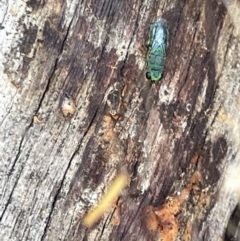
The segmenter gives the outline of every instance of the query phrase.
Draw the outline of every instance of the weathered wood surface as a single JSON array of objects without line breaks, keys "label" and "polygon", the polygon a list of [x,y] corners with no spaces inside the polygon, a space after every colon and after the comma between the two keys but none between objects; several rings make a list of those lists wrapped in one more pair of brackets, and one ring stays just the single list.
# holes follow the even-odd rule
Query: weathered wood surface
[{"label": "weathered wood surface", "polygon": [[[88,1],[32,1],[13,1],[1,1],[0,6],[0,93],[1,97],[0,118],[1,155],[0,170],[1,189],[0,226],[0,240],[161,240],[224,240],[224,232],[230,216],[238,201],[238,195],[231,183],[232,167],[237,170],[239,163],[240,76],[240,45],[239,36],[231,17],[220,0],[178,1],[130,0]],[[146,51],[141,47],[146,44],[150,24],[161,16],[167,20],[170,36],[166,66],[163,79],[153,87],[145,77],[145,63]],[[113,177],[120,172],[130,175],[129,184],[116,202],[117,208],[113,206],[92,228],[86,228],[81,222],[86,212],[99,201]],[[64,117],[61,110],[62,102],[71,96],[76,103],[76,111],[72,117]],[[117,118],[112,118],[108,112],[117,111]]]}]

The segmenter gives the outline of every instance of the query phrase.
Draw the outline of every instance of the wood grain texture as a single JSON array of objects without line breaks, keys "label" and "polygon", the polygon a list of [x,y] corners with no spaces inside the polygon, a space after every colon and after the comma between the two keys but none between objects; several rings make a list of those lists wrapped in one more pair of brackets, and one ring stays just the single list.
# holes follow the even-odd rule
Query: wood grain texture
[{"label": "wood grain texture", "polygon": [[[231,214],[238,202],[237,183],[233,170],[239,169],[240,119],[239,76],[240,42],[234,19],[220,0],[179,1],[135,0],[63,1],[43,0],[9,1],[0,3],[0,96],[1,100],[0,113],[0,184],[0,236],[2,240],[73,240],[161,240],[165,241],[182,240],[224,240],[225,230]],[[166,18],[169,29],[169,41],[166,64],[162,80],[153,86],[145,77],[145,61],[147,52],[143,47],[147,41],[150,24],[160,17]],[[119,172],[130,176],[129,183],[113,205],[93,227],[87,228],[82,222],[85,214],[98,203],[113,179]],[[69,111],[69,105],[75,108],[63,115],[63,107]]]}]

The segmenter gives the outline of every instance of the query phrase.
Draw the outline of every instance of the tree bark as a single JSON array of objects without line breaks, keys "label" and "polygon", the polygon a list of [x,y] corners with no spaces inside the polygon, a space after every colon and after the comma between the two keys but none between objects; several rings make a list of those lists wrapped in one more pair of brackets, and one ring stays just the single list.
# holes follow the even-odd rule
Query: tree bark
[{"label": "tree bark", "polygon": [[[240,102],[239,94],[240,43],[236,17],[230,11],[235,5],[235,12],[240,13],[238,1],[224,1],[227,7],[220,0],[178,1],[137,0],[81,1],[36,1],[6,1],[0,2],[0,82],[1,86],[0,129],[1,144],[0,181],[1,185],[0,228],[0,240],[73,240],[161,240],[165,241],[182,240],[226,240],[233,237],[237,240],[236,228],[225,238],[226,228],[233,210],[238,207],[239,186]],[[165,18],[169,28],[169,44],[163,78],[153,86],[145,77],[145,66],[147,50],[143,48],[148,39],[149,27],[160,17]],[[98,204],[114,177],[120,172],[129,177],[128,185],[112,205],[93,226],[87,228],[82,221],[90,209]]]}]

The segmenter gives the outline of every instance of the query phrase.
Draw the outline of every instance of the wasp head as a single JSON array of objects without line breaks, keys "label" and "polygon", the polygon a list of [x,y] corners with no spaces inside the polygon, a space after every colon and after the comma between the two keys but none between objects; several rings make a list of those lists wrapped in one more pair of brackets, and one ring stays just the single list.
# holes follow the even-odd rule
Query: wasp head
[{"label": "wasp head", "polygon": [[162,76],[162,74],[157,71],[152,70],[152,71],[147,72],[146,74],[146,78],[154,82],[156,82],[160,80]]}]

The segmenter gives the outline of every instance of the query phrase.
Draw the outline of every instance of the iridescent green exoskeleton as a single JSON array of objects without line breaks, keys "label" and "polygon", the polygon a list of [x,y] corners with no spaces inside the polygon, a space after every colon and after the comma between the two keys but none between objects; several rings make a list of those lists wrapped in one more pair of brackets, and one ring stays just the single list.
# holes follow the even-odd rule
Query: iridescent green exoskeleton
[{"label": "iridescent green exoskeleton", "polygon": [[168,31],[167,27],[166,22],[164,19],[160,19],[154,23],[151,27],[149,37],[149,44],[148,42],[149,47],[147,57],[147,70],[146,77],[152,81],[152,82],[156,82],[160,80],[162,76],[166,59],[166,50],[168,43]]}]

